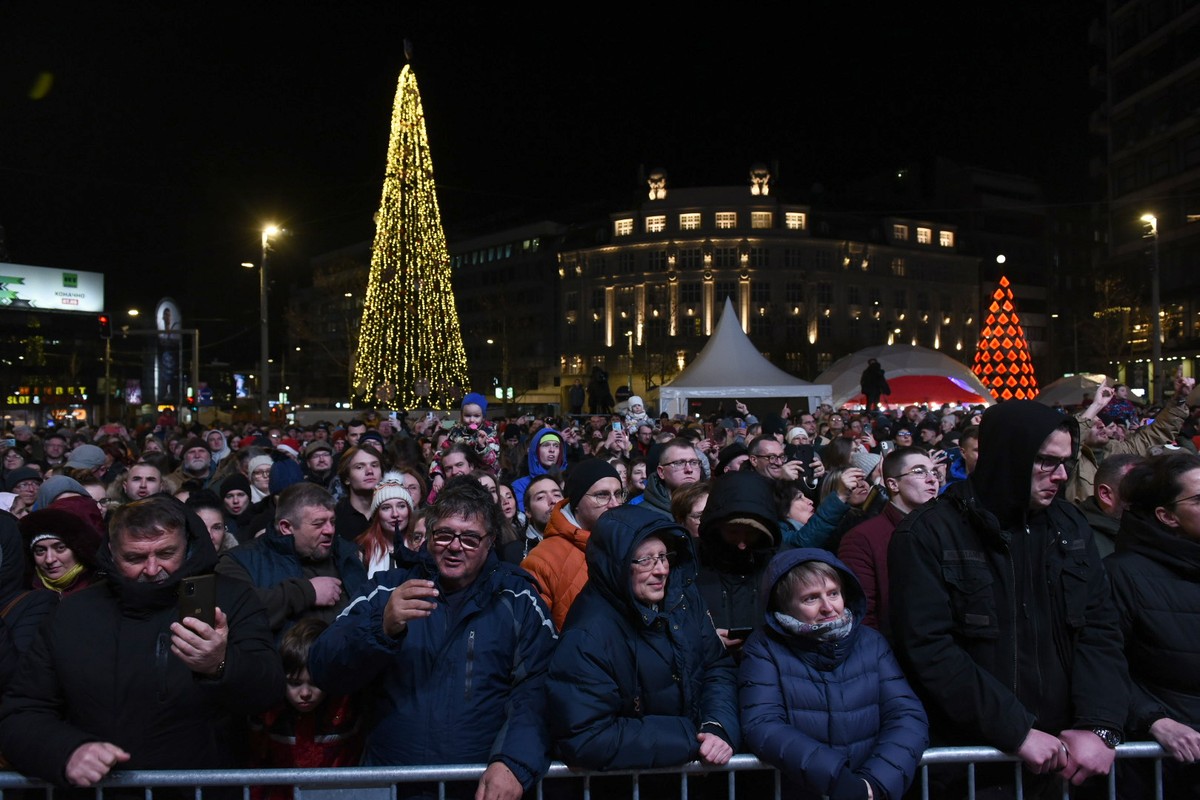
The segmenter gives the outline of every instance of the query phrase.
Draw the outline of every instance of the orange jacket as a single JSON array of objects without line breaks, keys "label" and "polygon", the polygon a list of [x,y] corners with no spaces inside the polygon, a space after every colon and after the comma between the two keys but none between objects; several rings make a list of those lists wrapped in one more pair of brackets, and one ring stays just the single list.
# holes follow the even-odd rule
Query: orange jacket
[{"label": "orange jacket", "polygon": [[542,597],[550,609],[555,626],[561,630],[571,604],[587,582],[588,576],[585,554],[590,533],[578,527],[564,511],[569,501],[565,498],[555,505],[545,528],[543,540],[530,550],[520,566],[536,577]]}]

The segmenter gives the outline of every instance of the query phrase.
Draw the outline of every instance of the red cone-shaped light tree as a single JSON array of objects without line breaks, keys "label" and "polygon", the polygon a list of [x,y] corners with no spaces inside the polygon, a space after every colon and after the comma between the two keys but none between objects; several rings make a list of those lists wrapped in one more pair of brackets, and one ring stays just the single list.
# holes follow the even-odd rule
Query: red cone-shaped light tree
[{"label": "red cone-shaped light tree", "polygon": [[1013,294],[1007,277],[1002,276],[992,298],[981,332],[972,368],[973,372],[997,400],[1032,399],[1038,395],[1038,388],[1027,341],[1016,308]]}]

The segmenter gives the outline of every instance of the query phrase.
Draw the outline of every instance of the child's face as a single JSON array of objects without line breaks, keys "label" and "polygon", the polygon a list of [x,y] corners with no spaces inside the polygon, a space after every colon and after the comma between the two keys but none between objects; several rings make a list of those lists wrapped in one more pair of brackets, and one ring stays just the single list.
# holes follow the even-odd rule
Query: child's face
[{"label": "child's face", "polygon": [[462,407],[461,416],[462,424],[466,426],[477,426],[483,423],[483,410],[478,404],[467,404]]},{"label": "child's face", "polygon": [[644,408],[642,404],[635,403],[631,405],[630,410],[635,415],[640,415],[644,413]]},{"label": "child's face", "polygon": [[316,709],[320,704],[323,698],[323,691],[311,682],[311,678],[308,670],[304,669],[298,674],[288,676],[286,694],[288,703],[297,711],[303,713],[308,713]]}]

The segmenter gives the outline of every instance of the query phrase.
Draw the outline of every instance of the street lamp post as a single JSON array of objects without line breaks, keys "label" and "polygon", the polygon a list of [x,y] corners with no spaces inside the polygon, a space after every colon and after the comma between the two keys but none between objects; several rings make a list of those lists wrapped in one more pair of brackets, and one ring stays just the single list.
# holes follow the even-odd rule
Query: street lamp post
[{"label": "street lamp post", "polygon": [[628,338],[628,381],[627,388],[631,396],[634,393],[633,384],[633,357],[634,331],[630,330],[625,333]]},{"label": "street lamp post", "polygon": [[1149,213],[1141,215],[1140,220],[1149,226],[1149,234],[1153,239],[1153,258],[1151,270],[1151,290],[1152,324],[1150,400],[1152,405],[1161,402],[1161,318],[1159,252],[1159,235],[1156,216]]},{"label": "street lamp post", "polygon": [[260,279],[260,352],[261,415],[263,424],[270,424],[268,342],[268,312],[267,267],[270,237],[279,233],[279,229],[274,224],[268,224],[262,229],[261,246]]}]

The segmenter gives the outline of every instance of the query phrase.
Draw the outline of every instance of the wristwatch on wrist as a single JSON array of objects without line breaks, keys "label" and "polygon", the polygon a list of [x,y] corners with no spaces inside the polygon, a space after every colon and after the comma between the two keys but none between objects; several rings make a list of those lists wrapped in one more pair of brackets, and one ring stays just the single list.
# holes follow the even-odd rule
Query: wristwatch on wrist
[{"label": "wristwatch on wrist", "polygon": [[1114,749],[1123,742],[1122,736],[1117,732],[1111,729],[1100,727],[1094,727],[1089,730],[1099,737],[1109,749]]}]

